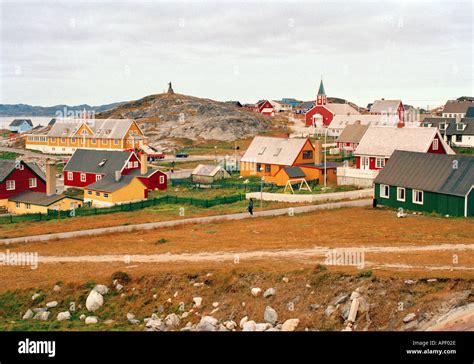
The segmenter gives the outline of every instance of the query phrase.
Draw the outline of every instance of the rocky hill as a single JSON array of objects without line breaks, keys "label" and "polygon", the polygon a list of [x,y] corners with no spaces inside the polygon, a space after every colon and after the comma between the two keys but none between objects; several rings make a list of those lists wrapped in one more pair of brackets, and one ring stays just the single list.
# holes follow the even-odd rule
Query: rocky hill
[{"label": "rocky hill", "polygon": [[129,102],[111,110],[95,115],[99,118],[132,118],[137,120],[151,142],[171,138],[179,138],[230,141],[247,137],[271,130],[274,124],[272,119],[246,109],[238,107],[228,103],[178,94],[164,94],[151,95],[138,100]]},{"label": "rocky hill", "polygon": [[66,105],[58,105],[45,107],[41,106],[34,106],[26,104],[0,104],[0,116],[33,116],[40,117],[42,116],[51,117],[55,116],[59,112],[64,113],[64,111],[71,112],[93,111],[97,113],[112,109],[124,103],[122,102],[118,102],[116,103],[108,104],[96,106],[92,106],[87,104],[83,104],[74,106]]}]

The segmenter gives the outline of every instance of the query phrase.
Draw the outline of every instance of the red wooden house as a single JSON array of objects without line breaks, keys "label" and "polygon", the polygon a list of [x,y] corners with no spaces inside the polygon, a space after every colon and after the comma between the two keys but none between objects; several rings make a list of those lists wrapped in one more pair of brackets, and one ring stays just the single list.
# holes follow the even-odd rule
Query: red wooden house
[{"label": "red wooden house", "polygon": [[327,103],[327,98],[322,80],[321,81],[316,100],[313,107],[305,113],[305,126],[326,127],[330,124],[333,119],[335,115],[355,115],[360,113],[347,103]]},{"label": "red wooden house", "polygon": [[274,108],[270,101],[266,100],[260,100],[256,105],[256,111],[262,114],[263,115],[270,116],[274,116]]},{"label": "red wooden house", "polygon": [[[117,174],[123,176],[131,174],[137,175],[140,180],[150,190],[158,189],[163,190],[167,187],[167,175],[159,170],[148,169],[147,162],[147,154],[142,154],[140,160],[133,151],[107,151],[95,150],[77,149],[66,165],[63,172],[64,176],[64,184],[66,188],[75,187],[80,188],[84,188],[96,182],[108,177],[114,179]],[[144,168],[142,170],[142,164],[144,164]]]},{"label": "red wooden house", "polygon": [[39,166],[34,163],[27,163],[22,161],[6,160],[0,160],[0,200],[5,200],[11,197],[26,191],[42,192],[46,192],[46,178]]}]

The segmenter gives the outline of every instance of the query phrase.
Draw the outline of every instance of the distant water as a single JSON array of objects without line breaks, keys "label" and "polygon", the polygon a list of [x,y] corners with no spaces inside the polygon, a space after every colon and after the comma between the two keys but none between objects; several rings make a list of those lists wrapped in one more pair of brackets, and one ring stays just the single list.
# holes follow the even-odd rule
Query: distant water
[{"label": "distant water", "polygon": [[18,116],[12,117],[2,117],[4,116],[0,117],[0,129],[7,129],[9,124],[15,119],[30,119],[32,122],[34,127],[35,126],[39,125],[46,126],[49,122],[55,116],[49,117],[33,117],[29,116],[17,117]]}]

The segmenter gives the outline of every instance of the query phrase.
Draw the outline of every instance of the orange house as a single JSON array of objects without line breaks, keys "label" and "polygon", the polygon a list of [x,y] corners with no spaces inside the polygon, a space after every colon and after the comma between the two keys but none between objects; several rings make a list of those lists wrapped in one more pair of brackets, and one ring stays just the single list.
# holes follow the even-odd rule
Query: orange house
[{"label": "orange house", "polygon": [[[307,181],[319,180],[322,184],[324,177],[324,165],[322,162],[322,150],[320,141],[317,142],[315,147],[308,138],[287,138],[267,137],[257,136],[253,140],[240,162],[240,174],[244,177],[253,176],[264,177],[265,181],[270,183],[274,183],[280,186],[286,185],[288,181],[305,179]],[[335,167],[334,163],[326,163],[327,181],[330,182],[336,181]]]}]

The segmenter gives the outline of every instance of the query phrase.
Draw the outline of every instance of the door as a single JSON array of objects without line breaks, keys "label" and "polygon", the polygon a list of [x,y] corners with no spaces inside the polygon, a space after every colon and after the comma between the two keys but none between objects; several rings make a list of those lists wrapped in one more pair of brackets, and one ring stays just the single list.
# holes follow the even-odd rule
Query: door
[{"label": "door", "polygon": [[366,170],[370,169],[369,168],[369,161],[370,161],[369,157],[361,157],[361,169]]}]

